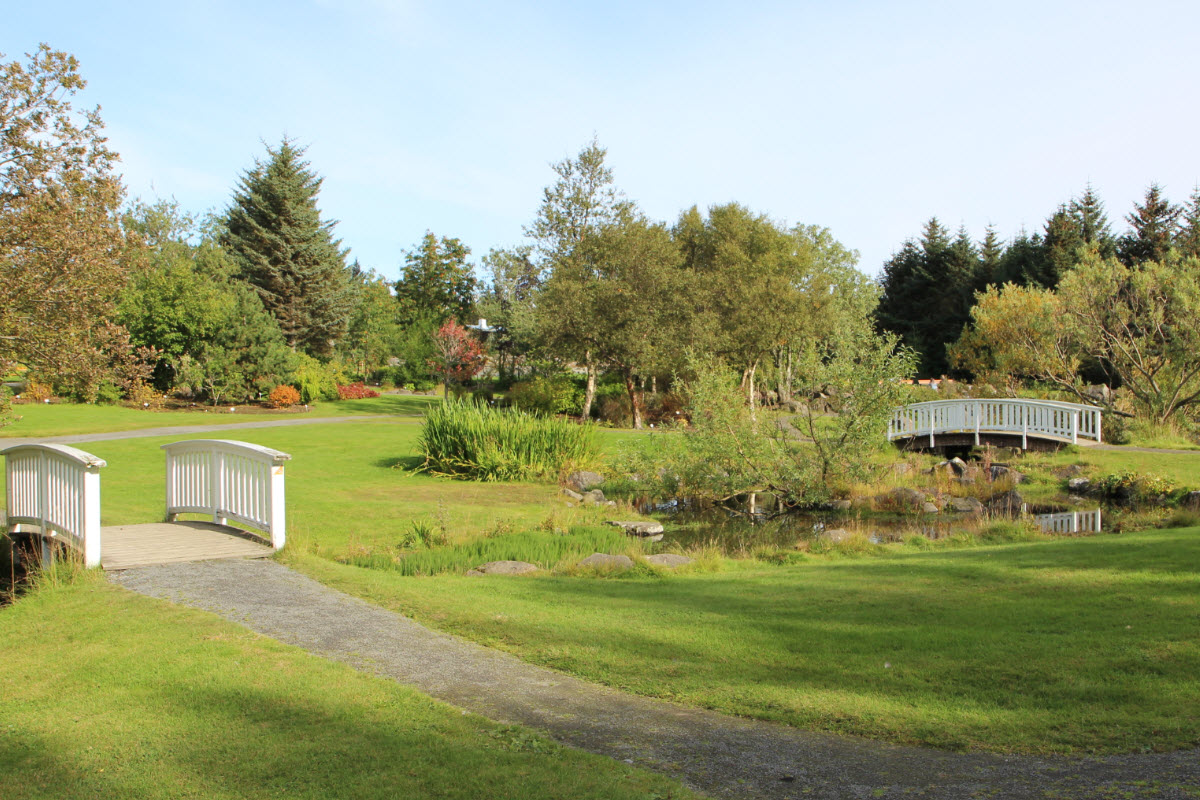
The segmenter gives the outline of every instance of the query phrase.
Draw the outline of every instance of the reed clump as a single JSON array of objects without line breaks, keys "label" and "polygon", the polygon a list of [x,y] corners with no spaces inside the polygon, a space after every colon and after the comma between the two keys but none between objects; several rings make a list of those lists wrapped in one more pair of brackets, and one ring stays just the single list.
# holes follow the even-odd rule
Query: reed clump
[{"label": "reed clump", "polygon": [[485,481],[523,480],[538,478],[554,478],[567,469],[590,465],[597,460],[599,451],[593,426],[508,408],[498,408],[467,400],[446,402],[427,411],[417,448],[423,460],[421,470],[431,474]]}]

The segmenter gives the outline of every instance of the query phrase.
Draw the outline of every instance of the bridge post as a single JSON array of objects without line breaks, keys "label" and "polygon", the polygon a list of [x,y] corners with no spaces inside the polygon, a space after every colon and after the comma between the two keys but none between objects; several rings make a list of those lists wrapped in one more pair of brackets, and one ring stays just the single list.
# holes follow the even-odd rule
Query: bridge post
[{"label": "bridge post", "polygon": [[1072,427],[1071,434],[1072,444],[1077,444],[1078,440],[1079,414],[1078,410],[1072,413]]},{"label": "bridge post", "polygon": [[1022,407],[1022,421],[1023,425],[1022,432],[1022,450],[1027,450],[1028,448],[1027,444],[1028,430],[1028,410]]},{"label": "bridge post", "polygon": [[982,403],[977,401],[974,407],[975,419],[975,426],[974,443],[977,448],[980,444],[980,430],[982,414]]}]

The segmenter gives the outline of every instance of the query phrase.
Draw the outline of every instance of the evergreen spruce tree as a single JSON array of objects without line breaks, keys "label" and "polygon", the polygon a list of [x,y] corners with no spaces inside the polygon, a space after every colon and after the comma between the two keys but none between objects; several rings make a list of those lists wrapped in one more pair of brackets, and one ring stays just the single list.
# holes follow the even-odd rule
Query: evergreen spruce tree
[{"label": "evergreen spruce tree", "polygon": [[1126,217],[1133,230],[1120,241],[1119,257],[1126,264],[1131,266],[1148,261],[1162,262],[1172,247],[1179,228],[1184,209],[1170,202],[1162,193],[1161,187],[1155,182],[1147,190],[1143,204],[1134,206],[1134,212]]},{"label": "evergreen spruce tree", "polygon": [[1072,200],[1069,206],[1069,214],[1076,225],[1084,243],[1096,247],[1102,257],[1114,256],[1116,249],[1116,241],[1111,231],[1103,203],[1089,182],[1082,197]]},{"label": "evergreen spruce tree", "polygon": [[920,354],[920,374],[938,377],[948,370],[945,345],[956,340],[969,317],[978,259],[976,249],[963,229],[952,243],[947,231],[935,217],[927,221],[920,242],[909,241],[885,264],[882,279],[883,292],[875,314],[877,325],[902,337],[904,343]]},{"label": "evergreen spruce tree", "polygon": [[345,262],[347,252],[331,234],[336,221],[322,221],[316,200],[322,181],[302,158],[306,150],[285,137],[277,149],[267,148],[268,160],[259,161],[242,175],[224,222],[221,244],[230,252],[237,266],[237,275],[255,289],[267,310],[275,317],[290,348],[317,356],[329,356],[335,345],[345,334],[354,299],[354,286]]},{"label": "evergreen spruce tree", "polygon": [[1176,237],[1176,246],[1183,257],[1200,258],[1200,185],[1194,190],[1186,205],[1184,206],[1183,223]]},{"label": "evergreen spruce tree", "polygon": [[981,291],[989,285],[999,282],[1002,271],[1002,264],[1005,251],[1004,244],[993,225],[989,224],[985,231],[985,236],[979,250],[979,260],[974,283],[974,291]]},{"label": "evergreen spruce tree", "polygon": [[1045,257],[1040,264],[1040,271],[1026,275],[1025,285],[1036,285],[1050,289],[1056,288],[1062,276],[1079,262],[1079,250],[1085,243],[1084,235],[1079,225],[1065,204],[1059,207],[1046,223],[1044,243]]},{"label": "evergreen spruce tree", "polygon": [[1045,271],[1046,254],[1044,244],[1040,234],[1029,235],[1023,228],[1005,249],[994,275],[994,283],[1000,285],[1011,283],[1023,286],[1030,284],[1030,276],[1041,274]]}]

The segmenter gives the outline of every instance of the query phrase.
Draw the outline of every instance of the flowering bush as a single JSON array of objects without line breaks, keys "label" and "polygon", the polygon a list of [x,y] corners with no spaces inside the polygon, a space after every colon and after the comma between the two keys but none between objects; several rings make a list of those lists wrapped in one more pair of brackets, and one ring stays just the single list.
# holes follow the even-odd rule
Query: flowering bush
[{"label": "flowering bush", "polygon": [[379,392],[373,389],[367,388],[361,381],[347,385],[339,385],[337,388],[339,399],[344,400],[374,398],[379,396]]},{"label": "flowering bush", "polygon": [[270,393],[268,399],[270,405],[275,408],[287,408],[299,403],[301,399],[299,391],[291,385],[277,385]]}]

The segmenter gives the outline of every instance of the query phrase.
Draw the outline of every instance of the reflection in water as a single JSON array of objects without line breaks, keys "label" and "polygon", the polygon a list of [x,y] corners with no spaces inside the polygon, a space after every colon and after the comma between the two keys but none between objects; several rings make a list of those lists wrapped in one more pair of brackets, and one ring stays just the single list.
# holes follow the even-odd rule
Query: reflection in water
[{"label": "reflection in water", "polygon": [[[640,511],[657,516],[669,525],[662,545],[678,545],[682,547],[713,546],[730,555],[747,552],[757,547],[791,547],[799,541],[813,539],[827,530],[842,529],[860,530],[874,543],[899,542],[914,534],[937,540],[963,530],[965,518],[957,515],[924,515],[904,518],[888,517],[854,518],[838,512],[787,512],[778,507],[770,495],[747,497],[739,507],[732,508],[680,498],[660,502],[646,501],[637,505]],[[1102,511],[1098,508],[1089,510],[1031,514],[1030,518],[1048,533],[1063,534],[1096,533],[1102,530]]]},{"label": "reflection in water", "polygon": [[1034,515],[1034,519],[1043,530],[1049,533],[1095,533],[1101,531],[1101,510],[1098,508],[1093,510],[1042,514]]}]

